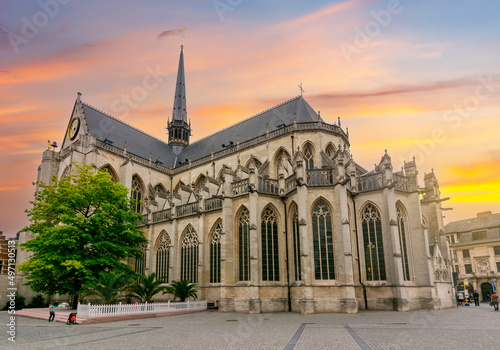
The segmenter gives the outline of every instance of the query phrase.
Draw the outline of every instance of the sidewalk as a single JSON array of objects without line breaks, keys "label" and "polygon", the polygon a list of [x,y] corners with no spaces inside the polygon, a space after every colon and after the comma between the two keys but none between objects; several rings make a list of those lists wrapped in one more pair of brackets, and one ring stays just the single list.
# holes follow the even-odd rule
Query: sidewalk
[{"label": "sidewalk", "polygon": [[[161,317],[177,315],[203,311],[207,310],[180,310],[182,311],[169,312],[147,313],[143,314],[121,315],[97,317],[81,317],[77,314],[77,324],[88,324],[109,322],[126,320]],[[49,316],[48,308],[44,308],[28,309],[26,308],[21,310],[16,311],[15,315],[20,316],[48,320]],[[73,309],[60,309],[56,308],[54,321],[66,323],[70,313],[77,311]]]}]

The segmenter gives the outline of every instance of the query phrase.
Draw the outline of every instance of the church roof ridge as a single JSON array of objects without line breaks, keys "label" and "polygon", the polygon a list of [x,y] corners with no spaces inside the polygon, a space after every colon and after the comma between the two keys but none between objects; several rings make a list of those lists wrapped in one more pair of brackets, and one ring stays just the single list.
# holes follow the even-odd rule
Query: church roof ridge
[{"label": "church roof ridge", "polygon": [[119,122],[138,131],[167,145],[167,142],[164,141],[159,138],[144,131],[120,119],[89,104],[83,101],[81,101],[82,104],[88,107],[93,109],[98,112]]},{"label": "church roof ridge", "polygon": [[291,98],[280,103],[272,107],[253,115],[242,120],[234,124],[228,126],[224,128],[218,130],[194,142],[190,144],[192,145],[195,144],[208,138],[234,126],[249,120],[257,117],[272,110],[282,106],[288,103],[296,100],[304,96],[300,95],[299,95],[298,96]]}]

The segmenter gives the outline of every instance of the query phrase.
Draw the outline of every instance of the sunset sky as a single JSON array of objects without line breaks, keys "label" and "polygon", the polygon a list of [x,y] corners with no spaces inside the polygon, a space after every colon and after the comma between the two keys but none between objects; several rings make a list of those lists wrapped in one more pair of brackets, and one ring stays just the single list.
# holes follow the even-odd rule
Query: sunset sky
[{"label": "sunset sky", "polygon": [[[0,231],[11,237],[28,223],[25,212],[33,195],[38,165],[48,140],[62,143],[77,92],[82,92],[82,100],[166,141],[165,125],[172,108],[180,45],[184,43],[188,113],[193,129],[193,141],[300,94],[298,84],[302,83],[306,100],[328,122],[333,123],[340,115],[343,127],[349,127],[351,150],[355,160],[370,170],[387,148],[396,170],[415,155],[422,186],[424,173],[434,170],[440,182],[442,195],[452,199],[443,205],[454,210],[445,212],[447,222],[473,217],[480,211],[500,212],[500,20],[500,3],[496,1],[409,1],[284,1],[280,0],[152,1],[101,1],[37,0],[37,1],[0,1]],[[155,85],[145,96],[127,101],[152,71]]]}]

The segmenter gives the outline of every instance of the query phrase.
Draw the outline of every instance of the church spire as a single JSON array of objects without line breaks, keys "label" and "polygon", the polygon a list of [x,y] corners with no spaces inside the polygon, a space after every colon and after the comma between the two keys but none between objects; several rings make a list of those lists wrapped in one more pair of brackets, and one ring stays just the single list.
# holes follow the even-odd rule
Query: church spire
[{"label": "church spire", "polygon": [[185,86],[184,60],[183,53],[183,45],[181,45],[181,51],[179,61],[175,92],[174,103],[172,117],[173,120],[179,120],[187,123],[186,95]]},{"label": "church spire", "polygon": [[191,132],[190,124],[187,118],[186,96],[185,83],[184,62],[183,45],[181,45],[181,49],[179,61],[175,92],[172,115],[172,119],[168,123],[168,143],[173,146],[176,146],[174,152],[178,150],[179,154],[183,147],[189,145],[189,139]]}]

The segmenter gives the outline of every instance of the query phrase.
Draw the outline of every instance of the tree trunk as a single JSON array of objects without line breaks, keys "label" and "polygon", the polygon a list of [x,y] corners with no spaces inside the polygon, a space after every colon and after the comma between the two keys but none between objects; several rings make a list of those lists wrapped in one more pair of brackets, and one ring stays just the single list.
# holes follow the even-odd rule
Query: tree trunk
[{"label": "tree trunk", "polygon": [[74,295],[73,297],[72,304],[72,309],[77,309],[78,305],[78,295]]}]

